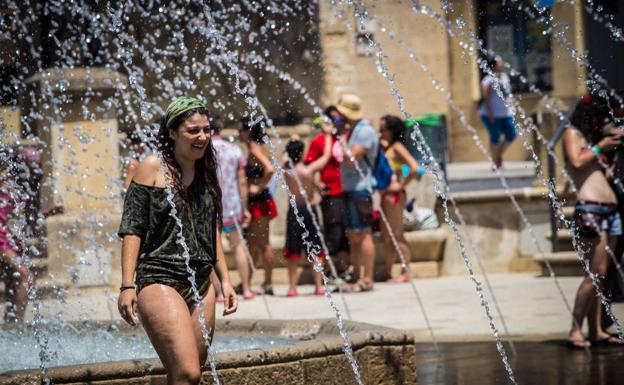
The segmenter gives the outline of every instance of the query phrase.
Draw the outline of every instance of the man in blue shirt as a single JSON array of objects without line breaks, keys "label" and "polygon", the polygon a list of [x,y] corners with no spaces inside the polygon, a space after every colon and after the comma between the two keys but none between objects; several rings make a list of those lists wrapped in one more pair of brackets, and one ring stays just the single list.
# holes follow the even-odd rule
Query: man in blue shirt
[{"label": "man in blue shirt", "polygon": [[[375,163],[379,144],[377,133],[369,121],[362,119],[361,103],[358,96],[350,94],[343,94],[336,105],[340,117],[333,123],[343,135],[343,142],[344,152],[341,164],[341,177],[345,200],[347,237],[349,242],[350,248],[351,261],[354,267],[354,276],[358,281],[349,287],[350,291],[365,291],[372,290],[373,286],[374,256],[375,251],[372,234],[373,211],[372,198],[371,194],[375,185],[372,168]],[[364,271],[363,276],[360,277],[362,267]]]}]

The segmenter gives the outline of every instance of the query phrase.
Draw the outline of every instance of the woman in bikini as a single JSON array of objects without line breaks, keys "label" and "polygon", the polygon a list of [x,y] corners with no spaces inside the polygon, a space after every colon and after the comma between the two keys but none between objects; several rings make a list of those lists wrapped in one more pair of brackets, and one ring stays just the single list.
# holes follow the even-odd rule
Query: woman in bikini
[{"label": "woman in bikini", "polygon": [[248,231],[249,240],[248,245],[250,253],[256,262],[261,258],[265,274],[262,287],[264,294],[273,295],[272,280],[272,271],[274,254],[269,241],[269,235],[270,221],[278,215],[276,204],[270,191],[268,185],[275,171],[275,167],[271,162],[268,151],[264,145],[265,135],[264,131],[265,121],[253,122],[248,118],[241,120],[239,128],[240,140],[248,147],[248,161],[245,169],[248,185],[248,209],[251,215]]},{"label": "woman in bikini", "polygon": [[[419,173],[419,165],[403,143],[403,135],[405,131],[405,124],[398,116],[386,115],[381,118],[380,125],[380,141],[393,172],[391,183],[386,190],[381,193],[381,207],[388,220],[406,263],[411,262],[411,253],[404,236],[403,223],[403,213],[406,203],[406,193],[405,188]],[[400,275],[392,277],[391,272],[393,263],[398,256],[389,233],[385,225],[381,225],[381,230],[385,253],[386,276],[389,282],[409,282],[409,273],[402,268]]]},{"label": "woman in bikini", "polygon": [[[182,97],[174,100],[168,107],[158,135],[158,145],[162,158],[150,155],[140,164],[126,194],[119,234],[123,239],[122,254],[122,284],[117,306],[123,319],[131,325],[141,322],[166,370],[168,384],[198,384],[201,376],[201,366],[207,358],[207,349],[199,322],[201,311],[212,340],[215,316],[215,292],[209,278],[213,268],[220,281],[225,298],[224,316],[237,310],[237,298],[230,282],[221,243],[217,230],[222,218],[221,205],[221,193],[217,179],[215,157],[210,139],[209,112],[198,99]],[[173,209],[168,199],[167,187],[172,189],[177,219],[181,220],[184,239],[190,256],[188,262],[182,246],[177,242],[181,228],[171,214]]]},{"label": "woman in bikini", "polygon": [[[617,238],[622,232],[621,218],[617,209],[617,199],[609,184],[604,167],[604,152],[612,151],[620,145],[621,135],[602,136],[601,127],[608,122],[609,111],[605,104],[595,97],[585,96],[578,104],[571,120],[571,126],[566,129],[563,137],[565,154],[570,174],[578,190],[574,215],[575,227],[578,231],[580,248],[585,251],[585,258],[589,259],[591,271],[600,277],[606,275],[610,260],[605,248],[608,244],[613,249]],[[573,311],[574,321],[569,336],[569,343],[574,347],[583,348],[599,343],[620,344],[619,338],[610,336],[601,326],[601,305],[592,285],[591,277],[585,276],[577,292]],[[589,327],[589,339],[584,338],[581,328],[586,317]],[[599,278],[601,289],[604,281]]]}]

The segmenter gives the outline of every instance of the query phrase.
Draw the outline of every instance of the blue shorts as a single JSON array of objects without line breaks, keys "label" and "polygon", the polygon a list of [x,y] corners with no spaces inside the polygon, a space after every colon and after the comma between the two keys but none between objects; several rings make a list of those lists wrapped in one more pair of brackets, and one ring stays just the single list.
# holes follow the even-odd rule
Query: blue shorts
[{"label": "blue shorts", "polygon": [[225,234],[227,234],[236,230],[236,226],[235,225],[233,226],[226,226],[221,228],[221,232]]},{"label": "blue shorts", "polygon": [[619,236],[623,233],[621,217],[617,209],[617,205],[613,205],[590,202],[580,202],[575,205],[575,210],[574,214],[575,224],[581,236],[588,237],[600,236],[598,230],[605,231],[608,236]]},{"label": "blue shorts", "polygon": [[512,117],[495,118],[494,123],[491,123],[487,115],[481,115],[482,122],[487,129],[489,134],[491,144],[499,144],[501,134],[504,134],[506,142],[510,143],[514,140],[516,135],[515,128]]},{"label": "blue shorts", "polygon": [[371,231],[373,222],[373,208],[372,197],[368,191],[355,191],[351,192],[344,192],[345,209],[346,219],[345,227],[347,231],[360,232]]}]

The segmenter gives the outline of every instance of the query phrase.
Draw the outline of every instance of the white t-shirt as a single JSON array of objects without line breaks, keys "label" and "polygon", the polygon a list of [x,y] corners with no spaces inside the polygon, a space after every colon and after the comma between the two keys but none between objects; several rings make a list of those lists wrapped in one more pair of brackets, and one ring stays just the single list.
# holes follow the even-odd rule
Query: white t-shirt
[{"label": "white t-shirt", "polygon": [[[492,112],[495,118],[503,118],[512,116],[512,111],[506,106],[510,104],[511,84],[509,76],[505,73],[501,73],[498,79],[499,81],[499,87],[503,97],[502,99],[495,87],[495,78],[489,74],[485,76],[481,82],[481,87],[490,86],[492,91],[489,94],[489,100]],[[486,116],[487,116],[487,112],[485,109],[485,99],[480,108],[480,114]]]}]

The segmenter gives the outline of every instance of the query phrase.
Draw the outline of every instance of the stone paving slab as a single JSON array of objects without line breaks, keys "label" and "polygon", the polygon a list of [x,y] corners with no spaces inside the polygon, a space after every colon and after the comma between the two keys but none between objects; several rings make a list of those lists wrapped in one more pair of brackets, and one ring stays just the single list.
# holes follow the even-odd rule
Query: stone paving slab
[{"label": "stone paving slab", "polygon": [[[505,274],[489,276],[511,335],[524,337],[564,337],[571,324],[570,316],[551,278],[539,277],[528,274]],[[436,337],[441,340],[468,340],[491,339],[492,334],[472,283],[465,275],[416,280],[415,285],[422,299]],[[430,337],[410,284],[397,284],[377,283],[373,292],[344,295],[350,309],[353,321],[370,323],[377,325],[414,331],[418,340],[427,341]],[[116,292],[106,296],[98,289],[88,289],[80,291],[80,296],[72,296],[64,300],[45,300],[42,307],[42,313],[46,318],[72,320],[94,319],[99,320],[117,319]],[[313,286],[299,286],[300,297],[286,299],[287,286],[275,286],[276,296],[266,298],[274,319],[313,319],[334,317],[326,298],[312,295]],[[258,297],[251,301],[243,301],[240,297],[239,312],[229,317],[237,319],[267,319],[267,313],[262,298]],[[581,277],[561,277],[559,281],[571,306],[576,289],[581,281]],[[504,335],[502,325],[491,300],[490,305],[496,325]],[[624,320],[624,305],[616,304],[614,308],[617,317]],[[332,297],[342,310],[342,298],[336,292]],[[223,305],[218,304],[218,317]]]}]

